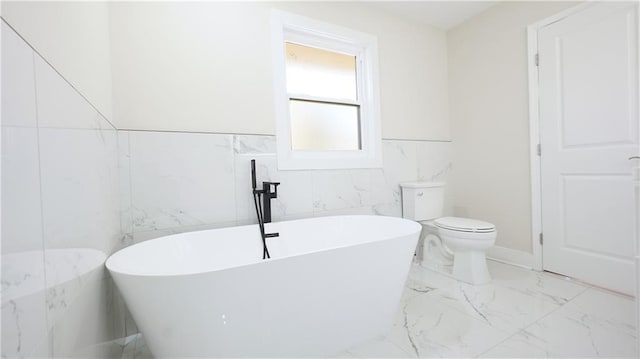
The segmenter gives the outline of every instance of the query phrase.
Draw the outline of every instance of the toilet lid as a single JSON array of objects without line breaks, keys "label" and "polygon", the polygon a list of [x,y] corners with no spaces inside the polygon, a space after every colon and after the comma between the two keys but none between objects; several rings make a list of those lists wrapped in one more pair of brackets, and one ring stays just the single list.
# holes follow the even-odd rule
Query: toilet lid
[{"label": "toilet lid", "polygon": [[434,220],[434,224],[439,227],[445,229],[464,232],[478,232],[482,233],[491,232],[495,230],[495,226],[491,223],[473,219],[456,217],[445,217]]}]

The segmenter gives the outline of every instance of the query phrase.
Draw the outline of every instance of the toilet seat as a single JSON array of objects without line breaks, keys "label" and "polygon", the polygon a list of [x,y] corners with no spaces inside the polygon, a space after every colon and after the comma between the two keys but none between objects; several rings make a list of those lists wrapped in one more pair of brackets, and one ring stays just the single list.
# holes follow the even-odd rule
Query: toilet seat
[{"label": "toilet seat", "polygon": [[444,217],[434,220],[433,222],[436,226],[442,229],[459,232],[484,233],[489,233],[495,231],[495,226],[491,223],[473,219],[457,217]]}]

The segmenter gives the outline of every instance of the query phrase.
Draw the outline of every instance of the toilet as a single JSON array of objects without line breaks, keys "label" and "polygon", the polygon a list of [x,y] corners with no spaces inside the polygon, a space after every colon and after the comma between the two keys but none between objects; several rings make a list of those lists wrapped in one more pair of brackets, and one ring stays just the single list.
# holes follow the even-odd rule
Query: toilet
[{"label": "toilet", "polygon": [[400,184],[402,191],[402,199],[403,217],[419,222],[423,227],[420,243],[417,255],[421,257],[423,266],[443,272],[461,281],[473,284],[487,284],[491,279],[487,266],[485,252],[494,245],[497,233],[495,226],[490,223],[474,219],[455,217],[443,217],[445,182],[408,182]]}]

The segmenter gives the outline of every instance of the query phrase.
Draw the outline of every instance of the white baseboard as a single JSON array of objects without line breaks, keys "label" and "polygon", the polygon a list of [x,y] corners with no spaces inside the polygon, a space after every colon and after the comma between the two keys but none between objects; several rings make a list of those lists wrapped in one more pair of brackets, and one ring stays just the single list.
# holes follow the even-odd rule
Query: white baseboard
[{"label": "white baseboard", "polygon": [[493,260],[522,267],[529,269],[533,269],[533,254],[531,253],[499,246],[494,246],[487,251],[487,257]]}]

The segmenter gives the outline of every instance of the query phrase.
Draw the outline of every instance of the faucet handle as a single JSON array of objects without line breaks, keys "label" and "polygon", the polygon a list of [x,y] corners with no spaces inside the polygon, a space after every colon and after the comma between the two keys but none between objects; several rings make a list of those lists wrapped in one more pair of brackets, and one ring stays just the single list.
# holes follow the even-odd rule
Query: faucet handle
[{"label": "faucet handle", "polygon": [[275,199],[277,196],[277,189],[280,184],[280,182],[269,182],[269,184],[274,186],[274,190],[273,195]]},{"label": "faucet handle", "polygon": [[[277,198],[277,188],[280,184],[280,182],[265,182],[267,181],[263,182],[263,189],[264,193],[266,193],[273,196],[271,197],[273,198]],[[274,190],[272,193],[271,191],[272,185]]]}]

